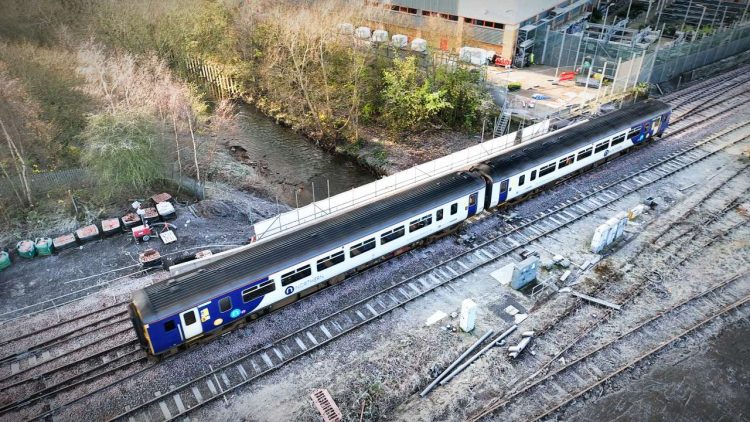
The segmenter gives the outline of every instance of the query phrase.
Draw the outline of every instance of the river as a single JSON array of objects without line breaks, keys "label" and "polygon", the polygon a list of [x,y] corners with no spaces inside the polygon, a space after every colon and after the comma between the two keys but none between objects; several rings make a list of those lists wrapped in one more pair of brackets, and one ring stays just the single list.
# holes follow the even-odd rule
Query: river
[{"label": "river", "polygon": [[[300,206],[313,201],[313,183],[315,187],[315,199],[319,200],[327,197],[329,185],[331,196],[373,181],[377,178],[373,173],[349,158],[322,150],[309,140],[290,129],[279,125],[249,105],[239,105],[239,116],[243,125],[241,138],[233,142],[247,150],[247,154],[266,168],[263,173],[268,182],[279,187],[281,192],[280,201],[294,207],[298,201]],[[295,189],[298,195],[295,199]]]}]

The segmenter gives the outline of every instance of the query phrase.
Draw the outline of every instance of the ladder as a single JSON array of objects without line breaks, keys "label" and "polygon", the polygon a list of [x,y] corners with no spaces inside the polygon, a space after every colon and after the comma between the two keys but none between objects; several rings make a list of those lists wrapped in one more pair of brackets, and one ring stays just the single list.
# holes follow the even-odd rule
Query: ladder
[{"label": "ladder", "polygon": [[511,120],[510,101],[506,98],[507,99],[503,102],[503,106],[500,115],[496,116],[493,132],[493,137],[496,138],[502,136],[506,134],[508,130],[510,121]]}]

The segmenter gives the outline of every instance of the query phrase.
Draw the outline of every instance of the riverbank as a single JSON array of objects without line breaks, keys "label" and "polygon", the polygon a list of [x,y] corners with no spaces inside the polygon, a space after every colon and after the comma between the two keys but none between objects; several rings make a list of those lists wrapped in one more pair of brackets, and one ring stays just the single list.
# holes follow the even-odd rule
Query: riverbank
[{"label": "riverbank", "polygon": [[308,142],[325,151],[353,161],[376,176],[386,176],[464,149],[481,141],[480,135],[441,128],[436,128],[408,134],[398,139],[385,128],[374,126],[360,126],[358,141],[352,142],[344,139],[328,140],[334,147],[326,147],[326,143],[319,139],[318,135],[307,130],[303,121],[283,111],[282,107],[262,98],[258,99],[245,95],[242,99],[244,104],[254,108],[277,124],[290,129],[306,138]]}]

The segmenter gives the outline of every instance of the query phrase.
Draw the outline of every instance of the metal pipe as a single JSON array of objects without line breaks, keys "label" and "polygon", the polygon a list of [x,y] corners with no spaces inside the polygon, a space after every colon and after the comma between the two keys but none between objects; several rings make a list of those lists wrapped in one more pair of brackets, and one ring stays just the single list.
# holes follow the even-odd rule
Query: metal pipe
[{"label": "metal pipe", "polygon": [[680,32],[684,32],[684,28],[686,23],[686,20],[689,14],[692,4],[692,0],[690,0],[689,5],[686,11],[685,17],[684,18],[683,23],[680,29]]},{"label": "metal pipe", "polygon": [[420,393],[420,397],[426,396],[443,378],[447,374],[463,360],[467,356],[491,335],[494,333],[494,330],[490,330],[485,334],[460,356],[431,383]]},{"label": "metal pipe", "polygon": [[706,6],[702,6],[703,8],[698,24],[694,32],[693,31],[693,36],[691,40],[691,41],[695,41],[695,39],[697,35],[700,31],[700,27],[706,11]]},{"label": "metal pipe", "polygon": [[496,338],[488,345],[480,351],[474,355],[466,362],[457,368],[440,382],[440,385],[444,385],[461,372],[472,363],[482,355],[488,350],[493,347],[503,339],[509,335],[515,330],[517,329],[517,325],[512,326]]}]

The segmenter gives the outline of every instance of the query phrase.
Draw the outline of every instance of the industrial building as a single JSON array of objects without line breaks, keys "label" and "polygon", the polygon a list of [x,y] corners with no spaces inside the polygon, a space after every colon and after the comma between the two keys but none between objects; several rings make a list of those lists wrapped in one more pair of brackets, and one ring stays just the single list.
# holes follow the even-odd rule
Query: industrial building
[{"label": "industrial building", "polygon": [[401,33],[411,37],[425,38],[433,48],[449,51],[456,51],[464,46],[477,47],[493,51],[504,59],[511,60],[516,56],[518,48],[530,48],[534,40],[524,36],[525,27],[544,22],[554,29],[571,21],[586,18],[594,0],[536,0],[532,1],[518,0],[495,1],[491,2],[476,0],[365,0],[365,4],[377,13],[370,14],[374,26],[388,30],[392,34]]}]

